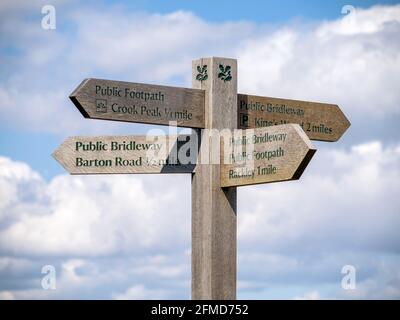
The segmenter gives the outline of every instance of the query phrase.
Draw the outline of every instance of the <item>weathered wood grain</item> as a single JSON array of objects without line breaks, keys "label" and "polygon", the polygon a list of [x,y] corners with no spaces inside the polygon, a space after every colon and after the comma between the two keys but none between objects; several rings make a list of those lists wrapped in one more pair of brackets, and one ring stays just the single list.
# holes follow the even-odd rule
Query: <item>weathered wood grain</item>
[{"label": "weathered wood grain", "polygon": [[238,94],[238,128],[244,129],[270,126],[291,123],[299,124],[310,139],[330,142],[337,141],[349,127],[350,123],[339,107],[338,105],[277,98],[265,97],[250,95]]},{"label": "weathered wood grain", "polygon": [[204,91],[194,89],[116,81],[89,78],[83,81],[69,97],[85,118],[154,124],[163,125],[170,125],[172,121],[176,121],[176,125],[181,127],[204,128]]},{"label": "weathered wood grain", "polygon": [[[197,150],[197,140],[191,140],[189,135],[182,135],[178,137],[176,136],[109,136],[81,137],[77,136],[67,138],[53,154],[54,158],[71,174],[123,174],[162,173],[192,173],[195,166],[196,154],[190,154],[191,150]],[[187,152],[183,159],[180,153],[183,146]],[[119,146],[119,150],[113,149],[113,145],[115,148]],[[181,160],[183,160],[185,164],[181,164]]]},{"label": "weathered wood grain", "polygon": [[243,130],[241,135],[221,142],[221,187],[249,185],[282,181],[299,179],[302,173],[316,151],[300,126],[296,124],[287,124],[285,125],[273,126],[265,128],[260,128]]},{"label": "weathered wood grain", "polygon": [[[210,136],[203,132],[199,157],[199,161],[203,163],[196,166],[196,170],[192,177],[192,299],[214,299],[223,300],[236,298],[236,259],[237,225],[236,210],[237,195],[235,187],[223,189],[220,186],[220,164],[205,164],[204,159],[212,159],[212,141],[207,141]],[[205,90],[206,96],[205,125],[207,129],[236,129],[237,109],[237,61],[233,59],[219,58],[214,57],[195,60],[192,64],[192,79],[193,87]],[[208,77],[198,77],[201,69],[206,66]],[[229,66],[230,70],[221,75],[221,64],[225,69]],[[210,144],[211,148],[204,147]],[[219,139],[214,143],[220,143]]]}]

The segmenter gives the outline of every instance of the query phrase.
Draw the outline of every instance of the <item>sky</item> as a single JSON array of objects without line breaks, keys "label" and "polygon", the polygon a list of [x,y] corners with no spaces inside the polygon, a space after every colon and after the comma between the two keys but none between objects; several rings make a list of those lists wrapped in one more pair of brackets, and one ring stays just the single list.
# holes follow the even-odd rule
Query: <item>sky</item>
[{"label": "sky", "polygon": [[[0,5],[0,299],[190,299],[191,198],[190,175],[154,175],[70,176],[50,155],[69,135],[109,135],[144,134],[155,126],[84,119],[67,97],[86,77],[191,87],[191,60],[212,55],[238,59],[238,91],[243,93],[339,104],[352,125],[337,143],[312,142],[318,150],[299,181],[241,187],[238,192],[238,299],[400,299],[400,128],[400,1],[394,1],[211,1],[80,1],[68,0],[40,1],[4,0]],[[42,29],[42,7],[50,3],[56,10],[56,29]],[[42,268],[47,265],[53,266],[56,273],[56,288],[47,290],[42,287]],[[354,266],[356,287],[344,289],[342,267]]]}]

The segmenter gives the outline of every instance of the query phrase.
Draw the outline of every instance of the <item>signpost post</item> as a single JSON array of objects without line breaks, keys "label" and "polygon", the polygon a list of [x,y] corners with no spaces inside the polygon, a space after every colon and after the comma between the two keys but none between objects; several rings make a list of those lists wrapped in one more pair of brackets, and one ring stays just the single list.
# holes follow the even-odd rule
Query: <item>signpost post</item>
[{"label": "signpost post", "polygon": [[[219,130],[230,129],[236,129],[237,123],[236,107],[237,103],[237,61],[232,59],[216,58],[206,58],[193,61],[192,66],[192,87],[205,90],[205,125],[206,129],[200,139],[201,143],[198,164],[195,172],[192,176],[192,299],[236,299],[236,285],[237,193],[236,187],[221,188],[220,181],[220,164],[212,164],[214,155],[211,151],[216,150],[215,144],[220,144],[219,139],[214,139],[212,132],[216,132],[219,138]],[[199,80],[200,70],[208,70],[208,81]]]},{"label": "signpost post", "polygon": [[310,140],[337,141],[350,124],[337,105],[237,94],[237,61],[233,59],[213,57],[192,61],[192,89],[96,79],[85,79],[69,97],[85,118],[167,125],[173,125],[195,129],[191,135],[152,136],[119,136],[73,137],[67,138],[52,155],[70,174],[161,173],[190,173],[192,177],[192,299],[236,299],[237,186],[299,179],[315,152]]}]

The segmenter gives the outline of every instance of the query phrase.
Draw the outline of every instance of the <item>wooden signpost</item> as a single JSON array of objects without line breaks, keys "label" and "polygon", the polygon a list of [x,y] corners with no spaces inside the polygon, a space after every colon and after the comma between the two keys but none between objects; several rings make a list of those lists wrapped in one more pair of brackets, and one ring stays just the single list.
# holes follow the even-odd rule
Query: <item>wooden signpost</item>
[{"label": "wooden signpost", "polygon": [[[236,299],[236,294],[237,186],[299,179],[315,152],[310,140],[337,141],[351,124],[336,105],[237,94],[237,60],[213,57],[192,61],[192,89],[94,79],[85,79],[69,97],[85,118],[89,118],[188,127],[194,129],[191,135],[167,136],[126,136],[70,137],[52,154],[70,174],[158,173],[190,173],[192,177],[192,299]],[[215,158],[215,149],[219,152]]]}]

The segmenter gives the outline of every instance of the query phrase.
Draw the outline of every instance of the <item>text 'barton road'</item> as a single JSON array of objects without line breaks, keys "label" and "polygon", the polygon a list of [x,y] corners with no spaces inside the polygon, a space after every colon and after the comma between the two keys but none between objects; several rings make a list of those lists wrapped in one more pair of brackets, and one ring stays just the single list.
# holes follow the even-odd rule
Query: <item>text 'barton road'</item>
[{"label": "text 'barton road'", "polygon": [[[190,140],[190,135],[180,135],[178,136],[108,136],[86,137],[68,137],[53,154],[54,158],[71,174],[98,174],[139,173],[193,173],[195,160],[191,157],[190,150],[190,144],[185,143]],[[187,150],[184,146],[188,146]]]}]

